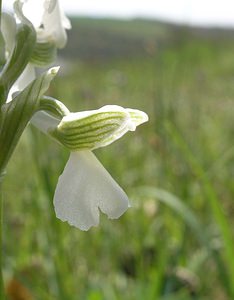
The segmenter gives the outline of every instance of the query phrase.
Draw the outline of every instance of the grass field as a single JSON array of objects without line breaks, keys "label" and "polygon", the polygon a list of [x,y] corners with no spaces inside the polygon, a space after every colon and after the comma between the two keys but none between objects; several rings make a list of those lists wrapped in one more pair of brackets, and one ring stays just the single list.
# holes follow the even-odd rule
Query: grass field
[{"label": "grass field", "polygon": [[[56,219],[53,208],[52,199],[57,180],[64,167],[69,153],[33,128],[28,127],[21,140],[10,163],[4,186],[4,274],[10,300],[39,300],[178,300],[225,300],[234,299],[234,224],[233,220],[234,206],[233,198],[234,152],[233,140],[234,134],[234,35],[229,32],[225,35],[201,30],[197,32],[184,28],[176,28],[154,22],[139,21],[130,25],[127,21],[74,20],[74,29],[67,52],[62,52],[67,62],[47,93],[61,100],[73,111],[95,109],[107,104],[113,104],[140,109],[148,113],[150,120],[133,134],[129,133],[119,141],[95,152],[102,163],[129,195],[132,206],[119,220],[111,221],[102,214],[100,226],[87,232],[82,232]],[[122,50],[116,51],[116,45],[122,45]],[[20,299],[15,294],[26,293]]]}]

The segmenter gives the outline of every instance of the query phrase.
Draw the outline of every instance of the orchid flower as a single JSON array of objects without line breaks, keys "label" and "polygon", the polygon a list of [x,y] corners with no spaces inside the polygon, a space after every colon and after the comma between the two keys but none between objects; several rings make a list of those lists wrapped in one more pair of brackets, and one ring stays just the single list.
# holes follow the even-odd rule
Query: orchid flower
[{"label": "orchid flower", "polygon": [[[68,110],[64,104],[57,100],[44,96],[44,88],[59,69],[54,68],[40,78],[36,80],[35,65],[45,65],[53,60],[53,49],[63,47],[66,42],[66,29],[70,28],[70,22],[60,9],[58,0],[16,0],[14,6],[17,22],[27,23],[34,35],[32,53],[27,58],[26,64],[22,63],[22,69],[17,80],[12,80],[13,85],[8,94],[9,118],[14,103],[18,98],[22,103],[19,109],[23,109],[28,96],[32,104],[36,103],[30,111],[30,116],[24,124],[26,127],[28,120],[35,126],[71,151],[69,159],[58,181],[53,201],[56,215],[59,219],[86,231],[93,226],[97,226],[99,222],[99,209],[111,219],[119,218],[129,207],[128,197],[103,166],[92,152],[95,149],[109,145],[129,131],[134,131],[137,126],[147,121],[148,117],[144,112],[115,105],[108,105],[99,109],[73,113]],[[10,35],[6,25],[4,37],[7,49],[12,50],[14,40],[10,40]],[[40,18],[37,18],[31,14],[35,9]],[[52,46],[47,48],[40,48],[38,44]],[[31,95],[31,87],[38,91]],[[11,22],[12,33],[16,24]],[[17,91],[21,91],[15,98],[13,93]],[[40,82],[44,82],[42,88],[42,93]],[[42,56],[39,52],[43,49]],[[9,18],[5,21],[9,23]],[[14,100],[10,102],[13,96]]]},{"label": "orchid flower", "polygon": [[[32,23],[37,33],[37,39],[38,43],[53,43],[59,48],[63,48],[65,45],[67,40],[66,29],[71,29],[71,24],[69,20],[65,15],[63,11],[60,9],[60,5],[58,0],[21,0],[23,13],[26,18]],[[16,0],[17,3],[19,0]],[[20,12],[16,12],[16,14]]]},{"label": "orchid flower", "polygon": [[[33,25],[36,31],[37,38],[37,42],[41,44],[46,43],[54,44],[56,47],[61,48],[65,46],[67,40],[66,29],[70,29],[71,25],[69,20],[61,9],[58,0],[39,0],[35,1],[31,0],[15,0],[14,7],[15,14],[18,21],[25,21],[29,20]],[[3,14],[1,22],[1,27],[6,46],[6,57],[8,57],[14,46],[16,31],[16,25],[15,18],[8,14]],[[22,90],[36,78],[36,74],[35,65],[30,61],[11,89],[8,95],[7,102],[11,100],[14,92]],[[43,58],[45,58],[45,49],[43,49]],[[47,49],[49,54],[51,49]],[[32,13],[36,11],[36,14]]]},{"label": "orchid flower", "polygon": [[71,113],[67,110],[65,116],[60,120],[44,112],[36,114],[32,120],[33,124],[45,133],[50,135],[66,147],[71,150],[70,157],[61,176],[58,181],[54,197],[54,204],[56,215],[59,219],[83,230],[87,230],[92,226],[97,226],[99,222],[99,209],[111,219],[119,218],[129,207],[128,197],[103,166],[92,152],[95,149],[106,146],[118,139],[128,131],[134,131],[137,126],[147,121],[148,117],[145,113],[138,110],[126,109],[116,105],[108,105],[96,110],[85,111],[76,113]]}]

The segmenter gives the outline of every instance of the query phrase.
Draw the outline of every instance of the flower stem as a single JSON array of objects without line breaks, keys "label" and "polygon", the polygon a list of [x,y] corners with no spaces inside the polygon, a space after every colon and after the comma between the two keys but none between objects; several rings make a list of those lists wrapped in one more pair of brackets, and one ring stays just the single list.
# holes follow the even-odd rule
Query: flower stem
[{"label": "flower stem", "polygon": [[1,29],[1,19],[2,5],[2,0],[0,0],[0,31]]},{"label": "flower stem", "polygon": [[0,170],[0,299],[3,300],[5,299],[4,284],[3,279],[2,266],[3,260],[2,251],[3,253],[2,244],[2,238],[3,226],[3,222],[2,215],[3,217],[2,208],[2,182],[4,175],[4,171],[2,174]]}]

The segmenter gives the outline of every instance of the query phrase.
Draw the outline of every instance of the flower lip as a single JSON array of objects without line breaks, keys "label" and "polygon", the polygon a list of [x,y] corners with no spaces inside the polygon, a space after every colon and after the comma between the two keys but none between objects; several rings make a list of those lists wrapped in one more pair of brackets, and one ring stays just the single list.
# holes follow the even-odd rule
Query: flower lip
[{"label": "flower lip", "polygon": [[99,209],[111,219],[117,219],[128,209],[129,205],[128,197],[125,193],[106,170],[91,151],[80,151],[78,152],[72,152],[65,168],[59,179],[54,196],[54,204],[56,216],[63,221],[67,221],[69,224],[86,231],[90,229],[90,227],[99,225]]}]

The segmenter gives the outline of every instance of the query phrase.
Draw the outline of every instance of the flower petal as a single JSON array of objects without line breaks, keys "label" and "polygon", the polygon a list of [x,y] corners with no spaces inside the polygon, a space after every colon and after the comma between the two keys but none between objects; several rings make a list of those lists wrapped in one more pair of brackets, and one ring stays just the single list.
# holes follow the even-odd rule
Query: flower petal
[{"label": "flower petal", "polygon": [[116,106],[112,105],[103,107],[101,109],[74,113],[70,113],[63,118],[60,123],[56,129],[50,132],[52,136],[65,146],[72,151],[88,150],[92,150],[96,148],[103,147],[111,143],[122,136],[125,132],[129,130],[129,123],[130,117],[123,107]]},{"label": "flower petal", "polygon": [[145,113],[138,110],[130,109],[126,109],[120,106],[114,105],[107,105],[100,108],[101,109],[66,114],[62,119],[58,127],[51,131],[50,134],[62,144],[72,151],[88,150],[92,150],[109,145],[123,136],[126,132],[135,130],[137,126],[147,121],[148,117]]},{"label": "flower petal", "polygon": [[38,32],[38,41],[43,41],[46,39],[47,41],[51,41],[55,42],[55,43],[58,48],[62,48],[66,45],[67,37],[65,29],[70,29],[71,25],[68,19],[60,8],[60,6],[58,0],[45,0],[44,5],[45,10],[42,18],[42,22],[44,29],[39,31]]},{"label": "flower petal", "polygon": [[38,1],[30,0],[23,0],[23,8],[22,8],[24,16],[31,21],[37,32],[37,42],[42,43],[54,43],[58,48],[62,48],[66,45],[67,37],[65,29],[71,29],[71,24],[69,20],[65,15],[63,11],[60,9],[60,5],[58,0],[36,0]]},{"label": "flower petal", "polygon": [[135,128],[140,125],[148,121],[149,120],[148,115],[144,112],[136,109],[132,109],[128,108],[125,110],[130,114],[131,120],[131,121],[135,126]]},{"label": "flower petal", "polygon": [[38,1],[32,0],[22,0],[23,4],[22,11],[25,17],[32,23],[35,28],[36,29],[40,27],[42,21],[42,17],[44,12],[44,4],[45,0],[36,0]]},{"label": "flower petal", "polygon": [[56,216],[63,221],[67,221],[69,224],[79,228],[82,230],[87,230],[92,226],[97,226],[99,222],[99,208],[112,219],[118,218],[126,211],[129,206],[128,198],[126,194],[114,180],[102,165],[91,151],[81,151],[77,152],[72,152],[64,170],[58,181],[54,198],[54,203]]}]

